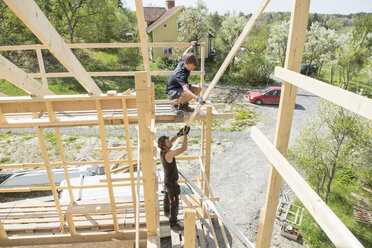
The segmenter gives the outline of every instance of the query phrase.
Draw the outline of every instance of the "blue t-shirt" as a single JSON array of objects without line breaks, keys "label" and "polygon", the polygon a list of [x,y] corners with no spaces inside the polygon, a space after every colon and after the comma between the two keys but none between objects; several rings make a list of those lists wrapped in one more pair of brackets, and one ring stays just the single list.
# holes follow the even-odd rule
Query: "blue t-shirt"
[{"label": "blue t-shirt", "polygon": [[190,71],[185,68],[184,63],[185,56],[183,56],[182,61],[178,64],[176,69],[173,71],[168,81],[165,91],[167,92],[173,89],[182,87],[182,86],[187,84],[188,86],[188,78],[190,74]]}]

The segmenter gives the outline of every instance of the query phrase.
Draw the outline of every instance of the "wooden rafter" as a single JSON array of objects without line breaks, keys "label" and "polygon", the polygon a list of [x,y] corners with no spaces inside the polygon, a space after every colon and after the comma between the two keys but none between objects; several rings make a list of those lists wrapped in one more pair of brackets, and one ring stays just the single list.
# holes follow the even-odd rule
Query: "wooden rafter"
[{"label": "wooden rafter", "polygon": [[89,92],[96,94],[101,94],[102,92],[93,80],[88,74],[81,64],[64,41],[60,36],[52,25],[38,6],[33,0],[3,0],[13,11],[38,38],[53,54],[69,72],[73,74],[77,81]]},{"label": "wooden rafter", "polygon": [[54,93],[34,79],[29,77],[28,76],[24,71],[15,65],[4,57],[0,55],[0,76],[28,93],[32,94],[36,96],[54,95]]}]

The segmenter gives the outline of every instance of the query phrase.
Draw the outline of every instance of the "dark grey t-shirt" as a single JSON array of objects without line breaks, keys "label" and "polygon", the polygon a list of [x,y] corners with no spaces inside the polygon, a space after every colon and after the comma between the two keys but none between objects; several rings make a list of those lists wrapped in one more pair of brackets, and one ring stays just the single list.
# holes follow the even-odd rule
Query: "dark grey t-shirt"
[{"label": "dark grey t-shirt", "polygon": [[175,183],[177,182],[179,177],[176,163],[176,159],[174,157],[171,163],[168,163],[165,158],[165,156],[166,152],[161,151],[160,155],[162,164],[164,169],[164,182],[167,183]]},{"label": "dark grey t-shirt", "polygon": [[177,88],[179,88],[186,84],[188,85],[188,78],[190,74],[190,71],[185,68],[184,63],[185,56],[183,56],[182,61],[178,64],[176,69],[173,71],[169,79],[165,90],[167,94],[170,90]]}]

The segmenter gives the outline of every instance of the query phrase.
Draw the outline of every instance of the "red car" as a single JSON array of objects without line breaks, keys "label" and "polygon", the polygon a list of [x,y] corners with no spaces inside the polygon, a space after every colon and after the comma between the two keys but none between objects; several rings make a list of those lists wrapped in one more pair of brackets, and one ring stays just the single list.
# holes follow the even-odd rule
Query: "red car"
[{"label": "red car", "polygon": [[257,91],[251,92],[249,95],[249,100],[251,103],[260,104],[279,104],[281,92],[281,86],[271,86],[259,91]]}]

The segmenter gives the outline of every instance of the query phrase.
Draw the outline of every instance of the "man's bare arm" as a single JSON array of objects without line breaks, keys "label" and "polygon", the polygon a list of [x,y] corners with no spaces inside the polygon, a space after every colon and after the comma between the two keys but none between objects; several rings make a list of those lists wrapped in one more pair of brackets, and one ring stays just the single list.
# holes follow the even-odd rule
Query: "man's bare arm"
[{"label": "man's bare arm", "polygon": [[184,57],[186,54],[191,52],[195,47],[193,46],[191,46],[187,48],[183,54]]},{"label": "man's bare arm", "polygon": [[184,138],[181,148],[179,148],[175,150],[171,150],[169,151],[165,154],[165,158],[168,163],[171,163],[174,157],[175,157],[187,150],[187,135],[184,135]]}]

